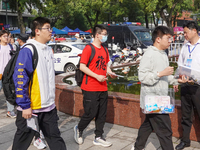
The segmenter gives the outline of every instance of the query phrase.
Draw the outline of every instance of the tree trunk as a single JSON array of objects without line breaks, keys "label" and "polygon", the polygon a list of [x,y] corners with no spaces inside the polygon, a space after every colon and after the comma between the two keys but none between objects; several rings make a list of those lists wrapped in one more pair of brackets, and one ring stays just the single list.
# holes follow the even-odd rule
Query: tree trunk
[{"label": "tree trunk", "polygon": [[172,17],[173,22],[173,26],[174,28],[176,24],[176,20],[177,14],[176,12],[173,18]]},{"label": "tree trunk", "polygon": [[164,12],[162,11],[167,8],[169,7],[167,5],[161,8],[161,10],[159,12],[162,19],[166,22],[168,27],[171,29],[173,29],[172,24],[172,14],[175,8],[177,3],[174,3],[169,11],[168,13],[167,11],[168,15],[169,16],[165,16]]},{"label": "tree trunk", "polygon": [[153,20],[155,27],[159,26],[158,25],[158,18],[156,21],[156,18],[154,14],[154,12],[152,12]]},{"label": "tree trunk", "polygon": [[172,30],[173,29],[172,24],[172,18],[168,18],[166,22],[167,22],[167,26]]},{"label": "tree trunk", "polygon": [[149,28],[148,15],[149,14],[145,13],[145,16],[146,28]]},{"label": "tree trunk", "polygon": [[88,15],[86,14],[84,14],[86,17],[89,23],[91,28],[93,28],[92,22]]},{"label": "tree trunk", "polygon": [[26,34],[25,33],[25,26],[23,21],[22,12],[23,14],[22,9],[20,5],[19,0],[16,2],[17,7],[16,5],[18,16],[18,21],[20,29],[20,33]]},{"label": "tree trunk", "polygon": [[100,14],[100,11],[98,11],[97,10],[96,15],[94,26],[98,23],[98,19]]}]

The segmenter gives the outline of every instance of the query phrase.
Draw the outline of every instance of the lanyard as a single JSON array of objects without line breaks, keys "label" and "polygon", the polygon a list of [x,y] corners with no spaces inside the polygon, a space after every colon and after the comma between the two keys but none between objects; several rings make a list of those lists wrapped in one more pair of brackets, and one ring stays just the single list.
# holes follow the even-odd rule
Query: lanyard
[{"label": "lanyard", "polygon": [[188,45],[188,50],[190,54],[189,55],[189,59],[191,56],[191,54],[199,43],[198,42],[190,52],[190,45]]}]

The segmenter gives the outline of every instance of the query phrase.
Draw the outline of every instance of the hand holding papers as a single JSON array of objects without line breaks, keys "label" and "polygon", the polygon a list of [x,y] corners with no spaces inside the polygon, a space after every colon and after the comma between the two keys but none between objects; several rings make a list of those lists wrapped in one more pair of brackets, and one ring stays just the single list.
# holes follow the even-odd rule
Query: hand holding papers
[{"label": "hand holding papers", "polygon": [[193,82],[197,84],[200,84],[200,70],[195,69],[190,67],[179,65],[179,67],[176,71],[175,74],[175,78],[182,78],[182,80],[185,75],[186,80],[189,82]]},{"label": "hand holding papers", "polygon": [[107,72],[108,74],[113,76],[118,77],[124,78],[124,76],[118,75],[113,73]]},{"label": "hand holding papers", "polygon": [[39,128],[38,119],[37,115],[33,114],[32,113],[32,117],[28,119],[27,120],[27,127],[32,129],[38,132],[39,132]]}]

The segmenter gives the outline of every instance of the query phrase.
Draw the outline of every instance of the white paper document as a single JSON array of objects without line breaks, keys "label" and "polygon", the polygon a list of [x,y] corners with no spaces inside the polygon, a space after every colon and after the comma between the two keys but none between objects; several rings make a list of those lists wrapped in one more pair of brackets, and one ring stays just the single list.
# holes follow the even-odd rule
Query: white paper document
[{"label": "white paper document", "polygon": [[190,77],[190,80],[193,80],[195,83],[200,84],[200,70],[195,69],[190,67],[179,65],[179,66],[175,73],[175,78],[179,78],[183,75]]},{"label": "white paper document", "polygon": [[37,115],[33,114],[32,113],[32,117],[28,119],[27,120],[27,127],[32,129],[38,132],[39,132],[39,128],[38,119]]},{"label": "white paper document", "polygon": [[108,72],[107,73],[115,76],[118,77],[124,78],[124,76],[119,75]]}]

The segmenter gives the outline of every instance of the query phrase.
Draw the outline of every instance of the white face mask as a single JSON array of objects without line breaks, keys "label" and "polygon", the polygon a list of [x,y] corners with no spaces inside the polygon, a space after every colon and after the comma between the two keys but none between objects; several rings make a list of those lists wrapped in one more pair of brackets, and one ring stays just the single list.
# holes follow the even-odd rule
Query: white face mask
[{"label": "white face mask", "polygon": [[108,36],[106,35],[102,35],[102,39],[99,40],[103,43],[107,41]]}]

